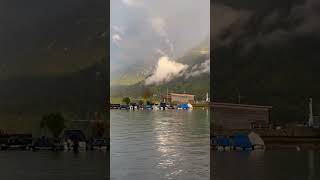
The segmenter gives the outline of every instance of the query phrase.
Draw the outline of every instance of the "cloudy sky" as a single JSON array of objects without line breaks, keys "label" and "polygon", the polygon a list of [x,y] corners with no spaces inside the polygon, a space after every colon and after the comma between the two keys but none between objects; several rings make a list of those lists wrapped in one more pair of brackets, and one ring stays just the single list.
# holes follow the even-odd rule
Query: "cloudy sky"
[{"label": "cloudy sky", "polygon": [[164,55],[168,56],[173,59],[182,55],[189,49],[197,45],[209,37],[210,31],[210,0],[161,0],[111,0],[111,28],[110,32],[111,40],[110,44],[111,50],[111,78],[117,75],[117,73],[129,67],[133,64],[157,62],[158,58]]},{"label": "cloudy sky", "polygon": [[234,43],[241,44],[242,48],[244,54],[252,51],[254,47],[259,46],[267,48],[273,48],[278,46],[282,46],[289,42],[298,38],[312,37],[315,38],[319,37],[320,27],[320,23],[319,19],[320,15],[320,1],[316,0],[284,0],[280,1],[274,0],[264,0],[260,1],[246,0],[240,0],[236,1],[228,0],[215,0],[212,6],[212,10],[213,14],[211,18],[212,27],[211,36],[214,42],[211,46],[215,48],[226,47],[236,44]]}]

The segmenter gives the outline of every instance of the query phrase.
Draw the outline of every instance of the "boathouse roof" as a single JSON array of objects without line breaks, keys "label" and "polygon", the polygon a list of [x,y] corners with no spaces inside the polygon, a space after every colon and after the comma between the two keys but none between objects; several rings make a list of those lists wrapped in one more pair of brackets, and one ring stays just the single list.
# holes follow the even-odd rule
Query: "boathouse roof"
[{"label": "boathouse roof", "polygon": [[272,109],[272,106],[265,106],[259,105],[243,104],[228,103],[216,102],[211,102],[210,105],[214,107],[219,107],[232,108],[249,109],[256,109],[254,110],[260,109],[264,109],[268,110]]}]

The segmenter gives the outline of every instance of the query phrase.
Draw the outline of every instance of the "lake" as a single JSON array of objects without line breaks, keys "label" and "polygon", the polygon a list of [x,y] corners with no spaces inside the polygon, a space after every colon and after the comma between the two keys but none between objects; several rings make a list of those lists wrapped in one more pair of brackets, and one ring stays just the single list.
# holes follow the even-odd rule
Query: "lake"
[{"label": "lake", "polygon": [[105,180],[107,176],[107,163],[109,159],[106,152],[91,151],[87,152],[80,152],[76,154],[72,152],[57,152],[45,151],[41,152],[21,151],[0,151],[0,179],[3,180],[90,180]]},{"label": "lake", "polygon": [[233,152],[223,152],[211,151],[211,178],[215,180],[233,180],[237,179],[256,180],[282,180],[286,179],[295,180],[316,180],[320,179],[320,152],[311,151],[303,151],[301,152],[293,151],[271,150],[273,151]]},{"label": "lake", "polygon": [[210,179],[210,156],[209,137],[210,131],[208,114],[208,110],[198,110],[186,111],[182,110],[152,111],[139,111],[111,110],[111,123],[110,127],[111,137],[111,146],[110,153],[111,159],[110,163],[111,179],[116,180],[136,180],[147,179],[158,180],[163,179],[186,180],[191,179],[202,180],[206,180]]}]

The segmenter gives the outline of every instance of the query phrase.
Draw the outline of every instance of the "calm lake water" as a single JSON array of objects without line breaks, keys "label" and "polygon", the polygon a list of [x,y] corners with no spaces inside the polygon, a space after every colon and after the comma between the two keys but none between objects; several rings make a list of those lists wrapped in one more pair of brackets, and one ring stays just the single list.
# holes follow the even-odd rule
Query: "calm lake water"
[{"label": "calm lake water", "polygon": [[105,180],[107,176],[107,163],[109,159],[106,152],[82,152],[75,154],[71,152],[50,152],[52,151],[44,152],[18,151],[0,151],[0,179],[3,180],[90,180]]},{"label": "calm lake water", "polygon": [[234,180],[238,179],[253,180],[283,180],[287,179],[294,180],[320,180],[320,152],[310,151],[299,152],[295,151],[269,151],[261,152],[263,151],[245,152],[221,152],[211,151],[211,179],[218,180]]},{"label": "calm lake water", "polygon": [[111,159],[110,166],[111,179],[116,180],[156,180],[160,179],[187,180],[210,180],[210,157],[209,136],[210,130],[209,125],[208,110],[202,110],[185,111],[181,110],[153,111],[135,111],[111,110],[111,148],[110,153]]}]

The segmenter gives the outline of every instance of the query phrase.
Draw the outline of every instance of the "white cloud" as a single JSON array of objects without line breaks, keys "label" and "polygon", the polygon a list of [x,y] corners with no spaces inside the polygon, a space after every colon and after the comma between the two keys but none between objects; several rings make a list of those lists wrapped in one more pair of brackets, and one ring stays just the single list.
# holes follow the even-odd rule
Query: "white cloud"
[{"label": "white cloud", "polygon": [[118,45],[118,44],[122,39],[120,35],[119,34],[115,34],[113,35],[112,36],[112,42],[113,42]]},{"label": "white cloud", "polygon": [[155,84],[159,84],[164,82],[168,82],[177,77],[183,76],[184,72],[188,67],[188,65],[182,64],[169,59],[170,58],[166,56],[162,56],[158,61],[156,68],[151,76],[146,79],[145,83],[146,85]]}]

